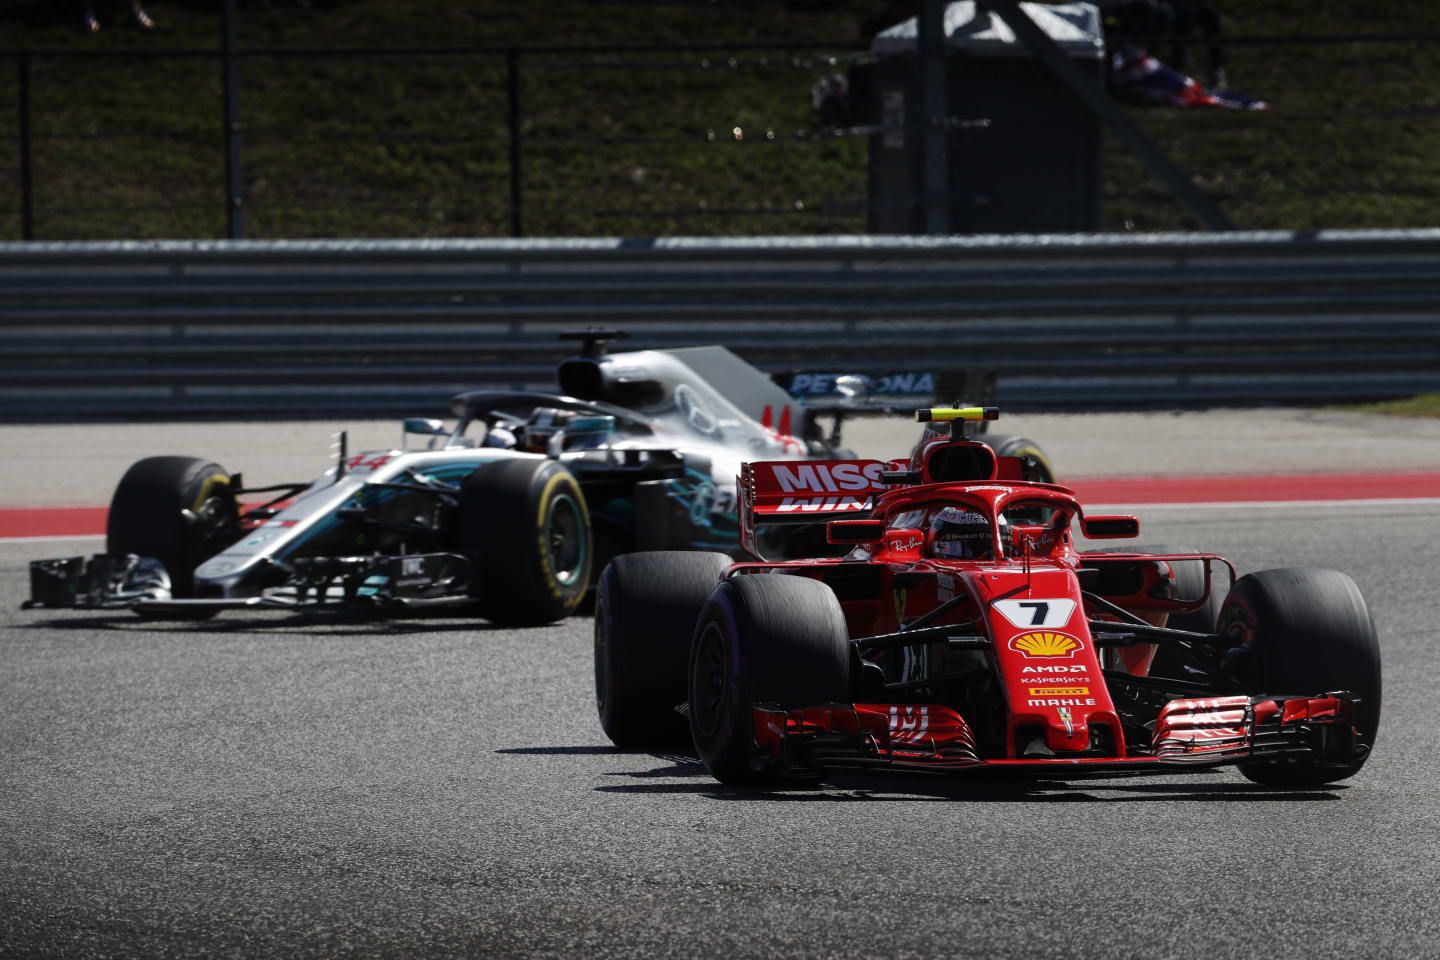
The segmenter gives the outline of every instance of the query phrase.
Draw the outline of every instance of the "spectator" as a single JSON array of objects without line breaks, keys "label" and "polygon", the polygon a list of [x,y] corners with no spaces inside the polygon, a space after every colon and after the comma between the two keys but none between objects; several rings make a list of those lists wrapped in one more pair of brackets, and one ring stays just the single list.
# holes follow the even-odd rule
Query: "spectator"
[{"label": "spectator", "polygon": [[[135,24],[141,29],[148,30],[152,29],[155,25],[154,21],[145,11],[140,0],[131,0],[131,10]],[[85,0],[84,9],[83,26],[90,32],[97,32],[100,28],[101,24],[96,15],[94,0]]]}]

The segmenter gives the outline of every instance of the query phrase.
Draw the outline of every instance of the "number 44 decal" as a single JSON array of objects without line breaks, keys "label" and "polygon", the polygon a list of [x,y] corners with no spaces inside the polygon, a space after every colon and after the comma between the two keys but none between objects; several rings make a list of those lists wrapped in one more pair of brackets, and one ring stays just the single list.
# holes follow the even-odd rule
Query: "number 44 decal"
[{"label": "number 44 decal", "polygon": [[372,454],[363,453],[350,457],[346,464],[348,470],[352,472],[364,472],[376,470],[382,467],[392,459],[392,455],[384,453]]},{"label": "number 44 decal", "polygon": [[1053,599],[1010,599],[996,601],[992,606],[1015,626],[1027,628],[1041,627],[1048,628],[1063,628],[1070,620],[1076,606],[1076,601],[1066,598]]}]

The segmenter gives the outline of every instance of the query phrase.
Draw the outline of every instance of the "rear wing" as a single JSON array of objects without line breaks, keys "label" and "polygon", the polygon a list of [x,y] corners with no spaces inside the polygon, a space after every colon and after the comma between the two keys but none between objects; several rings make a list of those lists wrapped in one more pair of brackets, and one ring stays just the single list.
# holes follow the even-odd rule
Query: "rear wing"
[{"label": "rear wing", "polygon": [[740,537],[742,549],[759,558],[755,531],[761,523],[818,523],[836,519],[865,517],[872,507],[873,496],[890,488],[881,477],[885,471],[905,469],[904,461],[852,460],[813,461],[811,460],[743,462],[738,479]]},{"label": "rear wing", "polygon": [[[773,374],[772,380],[803,405],[808,416],[829,415],[836,418],[831,430],[831,441],[838,444],[841,425],[846,418],[858,416],[910,416],[915,407],[967,403],[993,406],[996,392],[996,376],[993,371],[978,369],[892,371],[873,375],[830,371],[786,371]],[[960,432],[977,433],[986,430],[985,422],[965,424]]]}]

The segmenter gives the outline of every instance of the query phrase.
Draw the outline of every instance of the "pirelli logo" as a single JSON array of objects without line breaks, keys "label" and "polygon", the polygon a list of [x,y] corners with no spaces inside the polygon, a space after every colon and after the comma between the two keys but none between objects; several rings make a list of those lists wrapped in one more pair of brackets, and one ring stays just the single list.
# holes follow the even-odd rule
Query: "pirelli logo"
[{"label": "pirelli logo", "polygon": [[1090,692],[1088,687],[1029,687],[1029,696],[1088,696]]}]

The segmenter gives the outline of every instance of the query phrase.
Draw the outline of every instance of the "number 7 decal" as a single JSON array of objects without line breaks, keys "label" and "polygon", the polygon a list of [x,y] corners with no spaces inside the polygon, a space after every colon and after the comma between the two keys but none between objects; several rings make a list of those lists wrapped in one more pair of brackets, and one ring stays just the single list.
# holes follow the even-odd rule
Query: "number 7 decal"
[{"label": "number 7 decal", "polygon": [[1049,607],[1049,601],[1020,601],[1017,605],[1022,608],[1030,608],[1034,610],[1034,615],[1029,625],[1034,626],[1041,626],[1045,625],[1045,620]]},{"label": "number 7 decal", "polygon": [[1068,624],[1076,607],[1076,601],[1066,598],[1048,598],[1027,600],[1011,599],[996,601],[992,607],[1016,627],[1029,628],[1041,627],[1048,628],[1061,628]]}]

